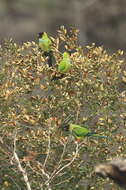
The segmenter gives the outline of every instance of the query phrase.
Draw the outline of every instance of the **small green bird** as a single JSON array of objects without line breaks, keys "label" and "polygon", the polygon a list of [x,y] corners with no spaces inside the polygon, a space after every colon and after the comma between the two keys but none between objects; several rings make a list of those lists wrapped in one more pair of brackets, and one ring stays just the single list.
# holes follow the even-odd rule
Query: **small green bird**
[{"label": "small green bird", "polygon": [[68,72],[71,68],[72,65],[71,62],[69,53],[65,52],[63,53],[63,57],[58,66],[58,70],[60,73],[64,73]]},{"label": "small green bird", "polygon": [[69,124],[71,125],[67,125],[62,128],[66,131],[70,131],[70,132],[76,139],[80,140],[86,137],[90,137],[91,136],[101,138],[109,138],[107,136],[103,136],[99,135],[94,132],[92,132],[88,129],[85,127],[79,125],[73,124]]},{"label": "small green bird", "polygon": [[37,35],[39,35],[39,46],[41,49],[42,50],[45,52],[47,52],[51,51],[52,42],[50,38],[48,36],[46,32],[41,32]]},{"label": "small green bird", "polygon": [[43,55],[46,56],[48,56],[48,62],[47,63],[49,66],[50,67],[56,62],[54,56],[53,57],[52,45],[52,41],[48,36],[46,32],[40,32],[38,35],[39,42],[39,46],[40,50],[44,51],[43,52]]}]

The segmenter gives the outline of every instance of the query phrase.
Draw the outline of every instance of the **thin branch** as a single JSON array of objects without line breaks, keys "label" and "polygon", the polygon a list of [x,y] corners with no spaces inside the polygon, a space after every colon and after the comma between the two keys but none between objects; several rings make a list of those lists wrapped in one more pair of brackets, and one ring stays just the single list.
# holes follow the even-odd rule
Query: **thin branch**
[{"label": "thin branch", "polygon": [[[46,187],[47,185],[48,190],[51,190],[50,183],[51,176],[46,172],[45,173],[45,168],[49,155],[51,146],[50,148],[50,143],[51,145],[50,137],[50,133],[48,137],[49,138],[48,143],[48,151],[45,161],[43,165],[38,162],[37,163],[39,168],[42,173],[47,179],[47,181],[45,183]],[[53,176],[59,168],[60,167],[62,166],[60,165],[63,159],[65,153],[66,147],[67,142],[64,144],[62,145],[64,145],[63,152],[62,152],[60,160],[58,166],[54,171],[52,174]]]},{"label": "thin branch", "polygon": [[51,176],[53,176],[58,170],[61,166],[61,164],[63,160],[64,155],[66,150],[66,146],[68,142],[68,139],[65,144],[63,144],[64,147],[59,161],[58,165],[53,172]]},{"label": "thin branch", "polygon": [[79,115],[80,111],[80,106],[78,106],[76,116],[76,122],[78,122]]},{"label": "thin branch", "polygon": [[68,178],[54,185],[57,186],[70,181],[73,177],[74,176],[72,176]]},{"label": "thin branch", "polygon": [[63,151],[61,155],[60,160],[58,165],[60,165],[63,160],[64,155],[66,150],[66,146],[68,142],[68,139],[64,145],[63,143],[64,149],[63,147]]},{"label": "thin branch", "polygon": [[15,132],[14,139],[14,148],[13,155],[16,163],[19,171],[21,172],[24,179],[25,183],[27,187],[27,190],[31,190],[31,188],[28,178],[27,174],[25,170],[21,165],[19,158],[16,152],[16,134]]},{"label": "thin branch", "polygon": [[56,172],[55,177],[57,175],[63,170],[68,167],[73,163],[77,156],[79,148],[78,150],[78,142],[76,145],[76,149],[75,154],[73,158],[69,163],[65,165]]},{"label": "thin branch", "polygon": [[45,177],[46,175],[47,181],[45,183],[46,187],[47,185],[48,190],[52,190],[50,186],[49,180],[50,182],[50,178],[49,174],[47,174],[43,168],[40,168],[42,166],[38,161],[37,164],[38,164],[40,170]]},{"label": "thin branch", "polygon": [[40,162],[37,161],[38,166],[43,175],[45,175],[47,178],[48,180],[50,178],[49,174],[46,173],[42,167],[42,163],[41,165]]},{"label": "thin branch", "polygon": [[[57,172],[52,175],[51,176],[49,180],[51,182],[53,179],[55,177],[62,171],[66,168],[68,167],[73,163],[77,156],[79,149],[79,145],[77,142],[76,147],[76,149],[75,154],[71,161],[67,164],[60,168]],[[47,182],[48,182],[48,181],[47,180]]]},{"label": "thin branch", "polygon": [[50,151],[51,140],[50,139],[50,132],[49,130],[48,141],[48,145],[47,156],[46,156],[43,166],[43,170],[45,168],[47,161],[49,157]]}]

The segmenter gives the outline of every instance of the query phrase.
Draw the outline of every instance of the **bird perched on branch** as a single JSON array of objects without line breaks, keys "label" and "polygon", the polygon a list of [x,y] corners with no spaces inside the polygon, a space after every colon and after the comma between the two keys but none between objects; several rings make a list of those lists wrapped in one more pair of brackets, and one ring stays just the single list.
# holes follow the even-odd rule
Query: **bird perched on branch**
[{"label": "bird perched on branch", "polygon": [[94,132],[91,132],[88,128],[75,124],[69,124],[64,126],[63,125],[63,129],[66,131],[70,131],[70,132],[76,139],[80,140],[85,138],[86,137],[90,137],[90,136],[94,137],[103,138],[109,138],[106,136],[99,135]]},{"label": "bird perched on branch", "polygon": [[48,36],[46,32],[40,32],[38,35],[39,40],[39,44],[38,44],[41,51],[42,49],[44,56],[48,56],[48,62],[47,63],[50,67],[54,64],[55,60],[54,55],[53,57],[52,45],[52,41],[49,36]]},{"label": "bird perched on branch", "polygon": [[59,63],[58,67],[58,71],[61,73],[66,73],[70,71],[71,67],[72,66],[70,57],[69,53],[65,52],[63,54],[63,58],[62,59]]},{"label": "bird perched on branch", "polygon": [[54,80],[58,80],[63,78],[67,75],[65,74],[70,71],[72,65],[71,62],[70,56],[68,52],[64,52],[63,55],[62,59],[59,63],[58,65],[58,69],[59,75],[58,76],[54,76],[52,79],[54,82]]},{"label": "bird perched on branch", "polygon": [[38,34],[39,40],[39,46],[41,49],[42,50],[45,52],[50,52],[51,51],[52,43],[51,39],[49,38],[46,32],[41,32]]},{"label": "bird perched on branch", "polygon": [[117,158],[115,159],[110,162],[102,164],[100,164],[96,166],[95,167],[95,173],[101,177],[105,178],[107,177],[111,179],[117,184],[121,187],[125,189],[126,189],[126,158]]}]

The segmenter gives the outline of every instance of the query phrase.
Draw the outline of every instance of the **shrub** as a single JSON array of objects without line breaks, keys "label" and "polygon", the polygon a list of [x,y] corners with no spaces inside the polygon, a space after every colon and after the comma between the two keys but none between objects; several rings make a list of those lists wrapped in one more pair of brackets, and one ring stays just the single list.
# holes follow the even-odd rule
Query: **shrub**
[{"label": "shrub", "polygon": [[[38,44],[34,42],[27,42],[20,46],[14,43],[12,40],[6,41],[0,50],[0,119],[1,123],[0,132],[0,165],[1,169],[0,176],[0,187],[2,190],[19,189],[30,189],[38,190],[43,189],[54,190],[69,189],[67,190],[95,189],[100,188],[105,182],[96,178],[92,172],[95,164],[119,155],[123,155],[126,153],[125,148],[126,143],[125,134],[125,121],[126,117],[125,106],[126,98],[124,89],[122,87],[126,81],[126,74],[123,70],[124,66],[124,61],[119,58],[123,52],[119,50],[118,52],[112,55],[108,55],[106,51],[101,47],[96,47],[94,43],[90,46],[82,47],[78,44],[78,30],[72,29],[68,31],[63,27],[61,27],[56,38],[52,38],[53,44],[53,52],[56,62],[52,68],[46,64],[48,57],[45,57],[38,47]],[[72,123],[89,126],[90,129],[95,131],[100,134],[106,135],[110,137],[109,139],[98,139],[92,138],[86,139],[82,142],[78,143],[67,133],[61,130],[61,126],[68,120]],[[62,57],[62,50],[69,52],[72,63],[72,69],[59,80],[51,80],[56,76],[62,75],[58,71],[58,64]]]}]

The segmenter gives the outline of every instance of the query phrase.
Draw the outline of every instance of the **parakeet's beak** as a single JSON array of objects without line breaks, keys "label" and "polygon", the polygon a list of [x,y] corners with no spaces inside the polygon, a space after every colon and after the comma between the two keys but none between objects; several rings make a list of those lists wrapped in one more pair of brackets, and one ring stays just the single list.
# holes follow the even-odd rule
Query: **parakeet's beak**
[{"label": "parakeet's beak", "polygon": [[65,125],[61,126],[61,128],[65,131],[69,131],[69,125]]}]

